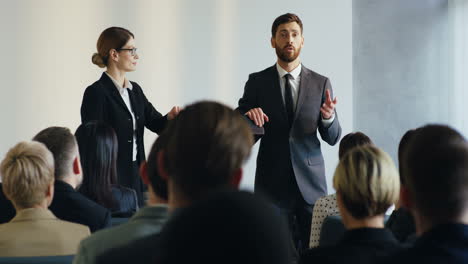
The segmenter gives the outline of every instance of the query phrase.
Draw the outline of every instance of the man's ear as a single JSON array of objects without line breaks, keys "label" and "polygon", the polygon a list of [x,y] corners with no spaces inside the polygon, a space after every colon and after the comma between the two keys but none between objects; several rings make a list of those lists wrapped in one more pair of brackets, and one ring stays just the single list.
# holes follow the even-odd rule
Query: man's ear
[{"label": "man's ear", "polygon": [[46,191],[47,207],[49,207],[52,202],[54,195],[54,181],[52,181],[49,185]]},{"label": "man's ear", "polygon": [[149,185],[150,184],[147,169],[147,162],[145,161],[144,160],[141,164],[139,169],[140,175],[144,184],[147,185]]},{"label": "man's ear", "polygon": [[271,37],[271,44],[272,48],[276,48],[276,44],[275,39],[274,37]]},{"label": "man's ear", "polygon": [[400,206],[405,208],[406,209],[411,209],[413,204],[409,190],[405,186],[401,185],[400,188]]},{"label": "man's ear", "polygon": [[169,174],[168,173],[164,162],[166,153],[162,150],[157,153],[157,166],[158,172],[161,178],[167,182],[169,178]]},{"label": "man's ear", "polygon": [[81,172],[81,166],[80,161],[78,157],[77,155],[73,161],[73,172],[75,175],[79,175]]},{"label": "man's ear", "polygon": [[239,189],[240,184],[242,179],[243,174],[243,170],[244,169],[240,168],[236,170],[235,171],[232,176],[230,183],[231,187],[236,188],[234,189]]}]

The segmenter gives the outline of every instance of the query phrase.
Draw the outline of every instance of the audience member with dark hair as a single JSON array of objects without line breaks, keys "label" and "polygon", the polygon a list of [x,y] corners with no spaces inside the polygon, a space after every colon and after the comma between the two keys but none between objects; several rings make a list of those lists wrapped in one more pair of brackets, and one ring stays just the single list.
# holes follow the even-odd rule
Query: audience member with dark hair
[{"label": "audience member with dark hair", "polygon": [[15,209],[13,205],[9,199],[5,196],[2,183],[0,183],[0,224],[9,222],[15,215]]},{"label": "audience member with dark hair", "polygon": [[441,125],[429,125],[416,129],[406,149],[403,153],[401,163],[402,184],[401,199],[402,206],[408,208],[413,216],[415,221],[418,237],[412,248],[407,249],[388,261],[388,263],[438,263],[449,264],[468,263],[468,146],[464,137],[452,128]]},{"label": "audience member with dark hair", "polygon": [[[327,216],[339,215],[339,212],[336,199],[336,193],[329,195],[325,196],[318,199],[315,204],[312,216],[311,227],[311,232],[309,246],[311,248],[318,247],[323,222]],[[341,139],[339,147],[339,152],[338,154],[340,159],[348,152],[355,147],[369,145],[373,145],[373,143],[368,136],[361,132],[353,132],[346,135]]]},{"label": "audience member with dark hair", "polygon": [[347,230],[338,245],[310,249],[301,256],[301,263],[358,263],[362,264],[374,263],[381,257],[389,256],[401,250],[399,243],[390,231],[384,228],[384,215],[388,208],[397,201],[399,192],[399,179],[398,172],[390,156],[383,151],[371,145],[357,147],[351,150],[342,157],[334,174],[333,185],[337,192],[337,201],[341,217]]},{"label": "audience member with dark hair", "polygon": [[138,208],[137,196],[135,190],[118,185],[117,180],[117,165],[116,167],[118,146],[116,134],[110,126],[102,122],[96,121],[92,121],[85,124],[80,125],[76,131],[75,136],[78,144],[83,172],[83,180],[78,190],[82,194],[99,204],[109,209],[114,217],[128,217],[135,213]]},{"label": "audience member with dark hair", "polygon": [[222,192],[193,205],[177,214],[167,223],[161,235],[162,245],[159,256],[154,263],[168,264],[193,263],[215,264],[219,263],[230,264],[283,264],[288,263],[288,250],[290,237],[286,224],[271,204],[253,194],[245,192]]},{"label": "audience member with dark hair", "polygon": [[[413,217],[406,207],[401,205],[401,198],[399,200],[394,211],[393,211],[385,225],[386,228],[390,229],[398,240],[402,243],[411,244],[416,237],[415,233],[416,233],[415,225]],[[408,145],[411,138],[415,130],[412,129],[407,131],[403,136],[400,141],[398,149],[398,156],[400,175],[400,184],[405,185],[401,176],[401,169],[402,157],[403,153]]]},{"label": "audience member with dark hair", "polygon": [[[177,118],[170,122],[162,135],[170,135],[165,151],[158,153],[158,168],[162,177],[168,179],[169,202],[170,210],[177,214],[198,201],[205,199],[216,191],[238,189],[242,175],[242,166],[250,153],[253,142],[253,136],[247,123],[239,113],[228,107],[218,103],[205,101],[192,104],[181,111]],[[126,246],[113,249],[105,253],[99,258],[97,263],[127,263],[132,262],[149,263],[160,253],[159,247],[164,243],[157,234],[136,241]],[[217,217],[217,212],[213,211],[208,217]],[[218,243],[227,243],[221,239]],[[223,238],[228,241],[230,237]],[[240,252],[232,252],[236,254]]]},{"label": "audience member with dark hair", "polygon": [[58,218],[68,221],[82,224],[88,226],[92,232],[111,226],[111,215],[110,211],[76,191],[76,188],[82,183],[82,170],[79,158],[79,152],[75,137],[68,128],[62,127],[49,127],[39,132],[33,139],[44,144],[53,154],[55,162],[55,181],[54,188],[55,192],[53,201],[49,208]]},{"label": "audience member with dark hair", "polygon": [[58,220],[53,213],[47,209],[52,201],[54,194],[54,159],[51,153],[43,144],[36,142],[20,142],[8,151],[0,166],[5,194],[13,204],[16,210],[16,215],[10,222],[0,225],[0,257],[71,255],[75,254],[80,241],[90,234],[89,228],[83,225]]},{"label": "audience member with dark hair", "polygon": [[141,167],[140,172],[143,181],[148,187],[149,194],[148,205],[140,209],[128,222],[112,228],[105,229],[94,234],[81,242],[78,252],[74,259],[74,264],[95,264],[97,256],[112,248],[122,246],[139,238],[153,234],[159,233],[168,216],[168,212],[167,201],[168,197],[167,190],[167,182],[159,176],[157,165],[157,153],[165,149],[167,142],[168,134],[163,134],[157,138],[150,151],[147,162],[144,162]]}]

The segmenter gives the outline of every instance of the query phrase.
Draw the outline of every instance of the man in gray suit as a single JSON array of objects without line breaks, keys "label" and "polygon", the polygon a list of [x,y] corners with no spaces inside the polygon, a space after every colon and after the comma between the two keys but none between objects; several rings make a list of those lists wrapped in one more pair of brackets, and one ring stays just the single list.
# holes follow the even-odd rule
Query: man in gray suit
[{"label": "man in gray suit", "polygon": [[149,197],[148,201],[149,205],[140,209],[128,222],[112,228],[105,229],[95,233],[91,236],[80,243],[78,252],[74,259],[74,264],[95,264],[97,256],[112,248],[118,247],[143,237],[150,235],[159,233],[168,218],[168,209],[167,202],[168,196],[167,181],[161,178],[157,170],[157,153],[164,149],[167,143],[167,134],[162,134],[157,139],[153,145],[149,154],[147,162],[143,162],[140,169],[140,174],[144,182],[148,187]]},{"label": "man in gray suit", "polygon": [[337,143],[341,134],[341,129],[335,109],[337,99],[333,99],[330,82],[327,78],[308,69],[300,63],[299,55],[304,43],[302,22],[298,16],[289,13],[280,16],[273,22],[272,29],[271,45],[276,50],[277,58],[276,64],[260,72],[251,74],[245,86],[244,93],[239,102],[238,110],[252,120],[257,126],[264,127],[264,134],[261,140],[257,161],[257,165],[255,181],[255,191],[263,193],[269,197],[279,208],[281,213],[287,217],[295,243],[299,250],[306,248],[310,232],[310,224],[313,205],[318,198],[327,194],[324,163],[317,134],[317,129],[323,140],[332,145]]}]

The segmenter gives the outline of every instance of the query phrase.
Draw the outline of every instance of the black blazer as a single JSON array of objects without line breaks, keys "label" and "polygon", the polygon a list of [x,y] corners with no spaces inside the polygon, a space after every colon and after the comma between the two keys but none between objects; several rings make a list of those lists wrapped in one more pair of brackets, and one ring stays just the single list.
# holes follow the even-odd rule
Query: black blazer
[{"label": "black blazer", "polygon": [[[117,135],[118,141],[118,159],[117,164],[119,183],[128,187],[132,187],[132,179],[127,179],[133,175],[132,169],[133,135],[133,123],[131,114],[113,82],[106,73],[103,73],[100,79],[85,89],[81,109],[81,116],[82,124],[94,120],[99,120],[104,122],[113,127]],[[145,127],[158,134],[163,130],[167,122],[167,117],[160,114],[146,98],[140,86],[136,82],[131,82],[133,87],[132,91],[133,97],[132,107],[136,120],[137,160],[139,165],[145,158],[145,153],[143,141]]]},{"label": "black blazer", "polygon": [[[313,205],[318,198],[327,194],[324,163],[317,134],[319,132],[323,140],[332,145],[337,143],[341,134],[341,128],[336,113],[333,123],[328,127],[324,127],[321,120],[320,106],[325,102],[325,90],[329,89],[332,94],[330,82],[327,78],[308,69],[302,65],[299,91],[293,124],[290,130],[279,81],[279,77],[276,64],[262,71],[251,74],[245,86],[244,93],[239,102],[238,110],[243,114],[253,108],[260,107],[269,118],[269,122],[264,125],[264,133],[262,137],[258,154],[255,181],[255,191],[264,193],[276,202],[282,202],[291,199],[293,189],[296,181],[304,201]],[[291,166],[295,174],[291,176]]]},{"label": "black blazer", "polygon": [[360,228],[346,231],[341,241],[336,246],[321,247],[310,249],[304,252],[301,257],[300,263],[305,264],[321,263],[328,264],[372,264],[384,259],[395,254],[403,249],[402,247],[390,231],[383,228]]},{"label": "black blazer", "polygon": [[433,264],[464,264],[468,263],[468,225],[454,223],[450,223],[437,226],[426,232],[415,241],[414,246],[403,251],[386,261],[385,263],[392,264],[412,264],[416,263]]},{"label": "black blazer", "polygon": [[88,226],[92,232],[111,226],[111,214],[109,210],[99,205],[73,189],[71,185],[59,180],[55,180],[54,189],[54,195],[53,200],[49,208],[55,216],[63,220],[81,224]]},{"label": "black blazer", "polygon": [[112,211],[112,217],[131,217],[138,209],[138,203],[137,196],[135,190],[121,186],[117,187],[112,187],[112,193],[114,198],[118,205],[118,209]]},{"label": "black blazer", "polygon": [[13,205],[10,200],[7,199],[3,192],[2,185],[2,183],[0,183],[0,224],[9,222],[12,218],[13,219],[16,214],[16,211]]}]

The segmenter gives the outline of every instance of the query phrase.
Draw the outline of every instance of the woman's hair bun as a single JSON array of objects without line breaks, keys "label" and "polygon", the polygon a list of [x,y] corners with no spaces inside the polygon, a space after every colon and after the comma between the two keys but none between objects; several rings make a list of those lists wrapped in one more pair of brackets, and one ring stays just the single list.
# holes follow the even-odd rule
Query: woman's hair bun
[{"label": "woman's hair bun", "polygon": [[92,56],[92,63],[96,65],[101,68],[105,68],[106,67],[106,63],[104,61],[103,57],[97,53],[94,53]]}]

